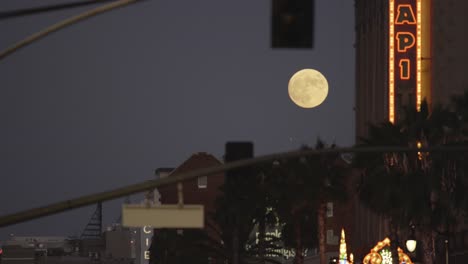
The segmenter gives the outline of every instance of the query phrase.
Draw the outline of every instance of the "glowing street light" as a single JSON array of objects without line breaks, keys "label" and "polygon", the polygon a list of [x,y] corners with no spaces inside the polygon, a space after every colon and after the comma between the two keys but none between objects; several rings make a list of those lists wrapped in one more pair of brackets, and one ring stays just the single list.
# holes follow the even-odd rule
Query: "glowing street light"
[{"label": "glowing street light", "polygon": [[406,246],[408,251],[412,253],[415,251],[417,244],[417,243],[414,232],[414,226],[411,226],[410,234],[408,240],[406,242]]}]

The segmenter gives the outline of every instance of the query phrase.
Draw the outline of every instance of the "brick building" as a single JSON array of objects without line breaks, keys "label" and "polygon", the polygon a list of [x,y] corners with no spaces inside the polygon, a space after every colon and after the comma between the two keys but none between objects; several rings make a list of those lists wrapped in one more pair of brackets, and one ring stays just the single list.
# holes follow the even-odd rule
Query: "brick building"
[{"label": "brick building", "polygon": [[[204,176],[183,182],[183,194],[184,204],[200,204],[204,205],[205,215],[205,221],[210,221],[210,215],[215,212],[215,205],[216,197],[221,194],[220,189],[224,182],[224,173],[212,174],[214,175]],[[160,177],[168,177],[198,169],[205,168],[223,164],[212,155],[202,152],[194,154],[176,168],[170,171],[158,169],[157,172]],[[169,185],[158,188],[161,198],[161,204],[178,204],[177,185]]]}]

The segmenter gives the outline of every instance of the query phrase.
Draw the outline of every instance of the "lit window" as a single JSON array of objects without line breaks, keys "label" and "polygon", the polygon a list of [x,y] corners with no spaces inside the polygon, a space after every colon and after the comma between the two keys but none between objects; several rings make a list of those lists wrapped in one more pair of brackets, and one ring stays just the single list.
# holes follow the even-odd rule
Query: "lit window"
[{"label": "lit window", "polygon": [[198,188],[207,188],[207,176],[201,176],[203,177],[198,177]]}]

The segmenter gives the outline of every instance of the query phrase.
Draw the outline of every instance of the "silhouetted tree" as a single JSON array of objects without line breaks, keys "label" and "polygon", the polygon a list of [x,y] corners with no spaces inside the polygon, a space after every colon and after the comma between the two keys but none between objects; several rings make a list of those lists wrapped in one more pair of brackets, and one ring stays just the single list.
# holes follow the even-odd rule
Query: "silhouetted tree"
[{"label": "silhouetted tree", "polygon": [[[397,230],[402,227],[407,227],[410,222],[416,225],[422,235],[421,238],[424,263],[433,263],[433,242],[437,233],[444,231],[446,226],[453,221],[461,208],[465,195],[462,190],[466,188],[466,154],[462,155],[451,153],[405,153],[361,154],[356,156],[355,165],[363,169],[363,181],[359,191],[361,200],[372,210],[389,218],[392,243],[392,254],[396,255],[396,247],[398,243]],[[397,124],[385,123],[370,126],[368,138],[362,139],[362,146],[414,146],[423,147],[447,145],[460,140],[459,128],[461,127],[457,114],[439,105],[434,107],[430,113],[427,103],[423,101],[420,112],[413,108],[406,108],[403,115]],[[396,257],[394,263],[398,262]]]},{"label": "silhouetted tree", "polygon": [[[280,161],[278,183],[277,183],[282,189],[277,193],[278,199],[277,209],[280,220],[283,224],[283,239],[286,246],[294,249],[295,253],[294,264],[302,264],[304,260],[303,255],[304,249],[319,247],[321,263],[326,263],[327,261],[325,254],[325,233],[326,203],[329,201],[338,200],[346,197],[346,193],[344,181],[345,175],[345,168],[338,166],[337,160],[339,156],[335,154],[329,154],[317,156],[305,157],[290,160]],[[314,148],[319,149],[327,148],[320,139]],[[305,145],[302,149],[308,149]]]}]

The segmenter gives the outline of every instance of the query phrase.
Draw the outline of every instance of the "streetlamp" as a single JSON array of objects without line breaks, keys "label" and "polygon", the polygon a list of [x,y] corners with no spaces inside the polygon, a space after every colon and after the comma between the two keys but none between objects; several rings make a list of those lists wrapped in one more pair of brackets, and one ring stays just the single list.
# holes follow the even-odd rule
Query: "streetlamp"
[{"label": "streetlamp", "polygon": [[445,239],[445,263],[448,264],[449,264],[449,247],[448,243],[449,243],[448,239]]},{"label": "streetlamp", "polygon": [[417,244],[416,237],[415,239],[414,225],[411,226],[411,227],[409,236],[407,241],[406,242],[406,246],[408,251],[412,253],[415,251]]}]

